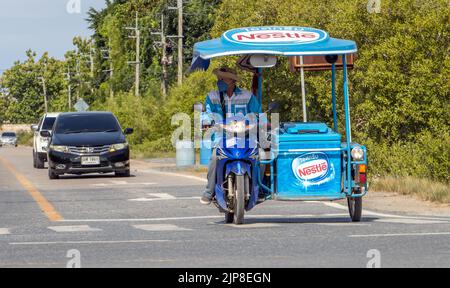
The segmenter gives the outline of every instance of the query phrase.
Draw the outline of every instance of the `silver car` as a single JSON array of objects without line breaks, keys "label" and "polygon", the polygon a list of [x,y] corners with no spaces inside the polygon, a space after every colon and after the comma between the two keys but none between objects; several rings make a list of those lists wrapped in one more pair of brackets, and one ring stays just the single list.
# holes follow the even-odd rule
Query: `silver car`
[{"label": "silver car", "polygon": [[17,140],[18,142],[17,136],[15,132],[2,132],[0,138],[0,146],[4,146],[8,145],[17,147]]}]

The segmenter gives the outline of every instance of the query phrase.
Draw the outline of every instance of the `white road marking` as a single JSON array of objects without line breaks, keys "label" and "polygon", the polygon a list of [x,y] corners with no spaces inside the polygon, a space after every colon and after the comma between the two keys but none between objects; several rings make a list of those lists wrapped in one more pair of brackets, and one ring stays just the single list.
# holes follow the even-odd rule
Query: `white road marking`
[{"label": "white road marking", "polygon": [[[126,181],[122,181],[119,183],[101,183],[91,184],[91,186],[100,187],[117,186],[123,185],[130,186],[136,185],[137,186],[147,186],[156,185],[157,183],[152,182],[134,183],[125,183],[127,182]],[[124,183],[122,182],[126,182]]]},{"label": "white road marking", "polygon": [[146,231],[190,231],[193,229],[182,228],[176,225],[170,224],[146,224],[144,225],[133,225],[134,228]]},{"label": "white road marking", "polygon": [[267,228],[272,228],[281,226],[279,224],[269,223],[248,223],[250,224],[236,225],[232,225],[234,224],[228,225],[226,225],[226,226],[234,228],[244,229],[248,229]]},{"label": "white road marking", "polygon": [[180,177],[188,179],[195,180],[205,183],[207,183],[207,179],[201,177],[190,175],[183,174],[170,172],[164,172],[156,170],[149,169],[145,169],[143,170],[139,170],[140,172],[147,173],[165,175],[175,177]]},{"label": "white road marking", "polygon": [[154,198],[142,198],[130,199],[127,201],[138,202],[148,202],[157,201],[176,200],[197,200],[201,198],[199,197],[176,197],[170,194],[166,193],[148,193],[149,197],[150,196]]},{"label": "white road marking", "polygon": [[409,233],[389,234],[378,234],[358,235],[350,235],[347,237],[354,238],[361,238],[380,237],[393,237],[412,236],[450,236],[450,232],[438,232],[434,233]]},{"label": "white road marking", "polygon": [[[397,215],[382,213],[375,212],[367,210],[363,210],[363,216],[374,216],[386,218],[410,219],[419,219],[430,220],[445,221],[450,222],[450,218],[422,216],[405,216]],[[329,202],[313,201],[308,203],[320,203],[326,206],[334,208],[341,210],[345,210],[348,211],[348,207],[334,202]]]},{"label": "white road marking", "polygon": [[0,235],[8,235],[10,234],[10,230],[7,228],[0,228]]},{"label": "white road marking", "polygon": [[47,228],[56,232],[89,232],[102,231],[101,229],[95,228],[91,228],[90,226],[86,225],[78,225],[74,226],[55,226],[49,227]]},{"label": "white road marking", "polygon": [[123,241],[68,241],[56,242],[58,241],[52,242],[14,242],[8,244],[10,245],[59,245],[88,244],[117,244],[138,243],[156,243],[175,242],[171,240],[125,240]]},{"label": "white road marking", "polygon": [[[144,222],[161,221],[192,220],[215,219],[224,219],[224,215],[213,215],[209,216],[203,216],[181,217],[155,218],[139,218],[135,219],[131,218],[125,219],[65,219],[59,222],[73,223],[76,222],[82,223],[95,222]],[[348,214],[320,214],[316,215],[304,214],[302,215],[248,215],[244,218],[249,219],[260,219],[281,218],[281,219],[285,218],[288,220],[297,218],[302,219],[309,218],[320,219],[320,217],[333,217],[348,216]]]},{"label": "white road marking", "polygon": [[393,219],[391,218],[387,218],[385,219],[378,219],[374,221],[377,222],[385,223],[404,224],[416,224],[420,225],[431,224],[447,224],[450,222],[432,220],[412,219],[401,219],[397,218]]}]

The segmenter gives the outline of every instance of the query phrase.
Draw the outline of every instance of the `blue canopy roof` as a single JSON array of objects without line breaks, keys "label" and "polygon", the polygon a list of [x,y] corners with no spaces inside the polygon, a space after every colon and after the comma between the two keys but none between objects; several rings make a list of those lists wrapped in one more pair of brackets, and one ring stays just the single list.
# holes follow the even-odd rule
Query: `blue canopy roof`
[{"label": "blue canopy roof", "polygon": [[194,47],[194,58],[191,66],[191,70],[195,70],[200,69],[204,70],[208,69],[211,58],[223,56],[255,54],[261,54],[291,56],[324,55],[336,55],[349,54],[357,52],[357,46],[354,41],[331,38],[326,31],[317,29],[304,27],[284,26],[268,26],[264,27],[249,27],[230,30],[224,33],[221,38],[196,43]]}]

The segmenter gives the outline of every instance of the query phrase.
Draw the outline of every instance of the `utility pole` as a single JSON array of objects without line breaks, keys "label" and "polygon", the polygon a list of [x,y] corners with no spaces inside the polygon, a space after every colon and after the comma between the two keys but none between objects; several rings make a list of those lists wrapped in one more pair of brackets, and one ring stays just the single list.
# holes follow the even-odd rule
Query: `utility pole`
[{"label": "utility pole", "polygon": [[67,78],[66,78],[68,82],[68,107],[69,111],[71,111],[72,97],[72,92],[71,79],[71,75],[70,68],[68,65],[67,69],[67,73],[66,74]]},{"label": "utility pole", "polygon": [[76,66],[76,72],[77,78],[79,83],[77,91],[77,100],[81,99],[80,98],[80,90],[82,86],[81,74],[80,63],[79,55],[77,55]]},{"label": "utility pole", "polygon": [[183,0],[177,0],[178,16],[178,68],[178,85],[181,86],[183,82],[183,59],[184,61],[183,52]]},{"label": "utility pole", "polygon": [[135,95],[138,96],[140,95],[140,87],[139,89],[140,83],[140,34],[139,23],[138,12],[136,12],[135,27],[125,27],[125,29],[135,31],[134,35],[128,37],[131,38],[135,38],[136,40],[136,60],[134,61],[129,61],[128,64],[136,65],[135,66]]},{"label": "utility pole", "polygon": [[161,85],[163,95],[166,96],[167,94],[167,59],[166,46],[167,48],[166,36],[164,30],[164,15],[162,12],[161,17],[161,33],[162,53],[162,66],[163,72],[162,83],[162,87]]},{"label": "utility pole", "polygon": [[[177,0],[177,7],[168,7],[169,10],[177,10],[178,14],[178,35],[175,37],[178,38],[178,85],[181,86],[183,82],[183,63],[184,59],[183,50],[183,37],[184,39],[183,30],[183,0]],[[170,36],[168,36],[172,38],[174,37]]]},{"label": "utility pole", "polygon": [[91,77],[93,80],[94,76],[94,59],[93,54],[92,41],[90,41],[89,46],[89,57]]},{"label": "utility pole", "polygon": [[45,113],[49,112],[48,111],[48,104],[47,93],[45,80],[43,76],[41,77],[39,77],[42,83],[44,96]]},{"label": "utility pole", "polygon": [[109,61],[110,66],[108,70],[104,70],[101,72],[109,73],[110,75],[110,80],[109,78],[110,84],[109,82],[110,90],[110,97],[113,98],[114,96],[114,91],[111,83],[113,76],[113,64],[111,54],[111,45],[109,41],[109,49],[107,50],[101,50],[103,56],[101,57],[104,59],[110,60]]}]

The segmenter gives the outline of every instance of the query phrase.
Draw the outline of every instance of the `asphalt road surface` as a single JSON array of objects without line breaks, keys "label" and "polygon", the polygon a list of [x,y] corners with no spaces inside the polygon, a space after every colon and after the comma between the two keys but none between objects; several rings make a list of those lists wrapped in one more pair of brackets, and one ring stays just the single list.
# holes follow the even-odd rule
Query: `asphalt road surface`
[{"label": "asphalt road surface", "polygon": [[450,218],[434,217],[419,217],[379,214],[366,211],[363,223],[351,223],[345,206],[338,203],[265,202],[246,215],[246,224],[242,226],[225,225],[221,214],[212,206],[202,206],[198,201],[206,180],[196,177],[145,169],[134,170],[132,178],[116,178],[110,175],[76,176],[66,176],[59,180],[49,181],[46,170],[37,170],[32,167],[32,151],[28,148],[0,148],[0,267],[64,267],[68,266],[95,267],[338,267],[450,267]]}]

